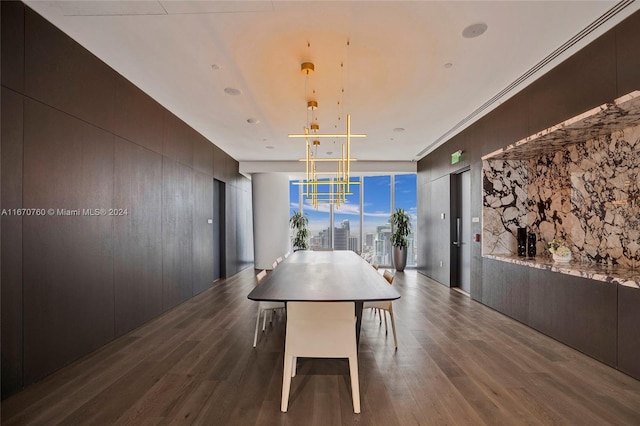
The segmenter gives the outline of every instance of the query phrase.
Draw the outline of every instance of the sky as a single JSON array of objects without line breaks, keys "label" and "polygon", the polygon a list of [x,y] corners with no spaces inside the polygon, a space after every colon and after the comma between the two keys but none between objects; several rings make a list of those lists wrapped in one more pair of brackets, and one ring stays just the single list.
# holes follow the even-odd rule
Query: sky
[{"label": "sky", "polygon": [[[364,224],[364,233],[374,233],[377,226],[385,224],[389,221],[389,217],[391,213],[391,176],[371,176],[364,178],[363,185],[351,185],[351,195],[347,195],[347,202],[334,210],[334,225],[338,226],[345,219],[350,219],[351,234],[358,234],[360,209],[359,203],[360,191],[364,190],[363,204],[364,208],[363,220]],[[406,175],[395,175],[395,205],[400,208],[404,208],[412,218],[414,224],[417,218],[416,201],[416,175],[411,173]],[[317,210],[310,204],[309,200],[305,200],[304,211],[309,216],[311,234],[316,235],[318,231],[329,227],[329,205],[319,205]],[[290,208],[291,214],[298,209],[298,186],[290,182]]]}]

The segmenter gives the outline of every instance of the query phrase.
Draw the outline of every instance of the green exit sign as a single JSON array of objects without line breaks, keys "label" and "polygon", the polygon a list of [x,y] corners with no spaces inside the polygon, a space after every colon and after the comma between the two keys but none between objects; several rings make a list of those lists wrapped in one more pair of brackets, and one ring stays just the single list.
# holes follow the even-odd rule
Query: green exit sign
[{"label": "green exit sign", "polygon": [[462,155],[462,150],[458,150],[460,151],[457,151],[452,154],[451,155],[451,164],[455,164],[459,162]]}]

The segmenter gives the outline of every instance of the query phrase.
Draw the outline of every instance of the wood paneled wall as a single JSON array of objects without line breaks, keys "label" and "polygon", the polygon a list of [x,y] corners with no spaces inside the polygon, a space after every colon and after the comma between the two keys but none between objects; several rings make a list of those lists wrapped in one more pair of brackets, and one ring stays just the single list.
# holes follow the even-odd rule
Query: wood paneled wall
[{"label": "wood paneled wall", "polygon": [[2,56],[2,123],[2,209],[30,208],[47,209],[128,209],[126,216],[58,216],[2,216],[2,399],[212,286],[213,282],[214,228],[222,218],[214,216],[214,178],[225,183],[225,272],[230,276],[251,264],[253,255],[250,181],[239,174],[237,162],[74,41],[20,2],[1,2]]},{"label": "wood paneled wall", "polygon": [[[441,194],[442,184],[452,174],[470,166],[471,176],[471,217],[482,217],[482,169],[481,156],[563,121],[582,112],[640,88],[640,11],[632,15],[505,102],[418,162],[418,200],[420,249],[417,268],[420,272],[448,286],[452,270],[438,267],[443,253],[429,245],[432,240],[439,244],[449,244],[442,234],[442,228],[450,229],[450,223],[439,219],[440,210],[434,209],[448,199],[448,194]],[[505,286],[501,262],[489,262],[482,259],[480,242],[473,242],[471,250],[471,297],[525,323],[531,318],[537,318],[541,304],[530,305],[530,301],[512,298],[512,293],[524,298],[525,293],[516,289],[524,283],[543,284],[543,279],[539,273],[531,275],[530,268],[515,266],[508,271],[508,285]],[[632,324],[640,322],[639,298],[625,298],[618,313],[618,343],[602,338],[598,347],[581,346],[593,356],[614,365],[616,361],[611,362],[611,348],[601,345],[612,345],[617,351],[617,367],[640,378],[640,362],[637,357],[639,334]],[[458,150],[463,150],[462,162],[450,165],[450,154]],[[557,319],[569,322],[578,320],[569,317],[570,310],[563,310]],[[559,329],[540,330],[562,340]],[[480,223],[473,223],[471,233],[481,233]],[[557,298],[557,294],[547,292],[548,297]],[[556,284],[561,285],[565,280],[556,280]],[[630,293],[628,288],[619,292]],[[534,306],[532,311],[527,310],[529,306]]]}]

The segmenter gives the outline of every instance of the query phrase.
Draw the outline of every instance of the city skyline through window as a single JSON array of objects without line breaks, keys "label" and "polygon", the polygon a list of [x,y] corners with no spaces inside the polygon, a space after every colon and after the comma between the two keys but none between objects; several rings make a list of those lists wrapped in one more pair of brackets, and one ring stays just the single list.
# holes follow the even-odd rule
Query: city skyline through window
[{"label": "city skyline through window", "polygon": [[390,214],[397,208],[403,208],[411,217],[412,232],[409,239],[407,266],[416,266],[416,243],[415,239],[417,218],[416,197],[416,174],[405,174],[401,175],[367,176],[361,178],[352,178],[352,181],[359,181],[360,185],[351,185],[350,194],[346,196],[346,202],[338,206],[327,204],[320,204],[317,209],[312,206],[310,201],[300,194],[300,186],[290,181],[290,214],[300,210],[300,201],[303,200],[302,211],[309,217],[310,249],[331,248],[338,250],[350,250],[364,254],[374,262],[386,267],[392,266],[392,256]]},{"label": "city skyline through window", "polygon": [[364,234],[363,251],[367,257],[371,256],[372,262],[381,265],[388,266],[392,264],[391,227],[389,219],[390,219],[392,205],[391,182],[391,176],[388,175],[384,176],[368,176],[363,178],[364,183],[363,196],[363,228]]}]

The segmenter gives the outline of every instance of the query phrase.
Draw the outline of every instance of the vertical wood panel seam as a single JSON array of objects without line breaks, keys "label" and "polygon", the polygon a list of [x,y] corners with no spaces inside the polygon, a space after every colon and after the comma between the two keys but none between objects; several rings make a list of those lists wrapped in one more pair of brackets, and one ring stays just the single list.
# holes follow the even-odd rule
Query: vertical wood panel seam
[{"label": "vertical wood panel seam", "polygon": [[[20,203],[22,208],[24,205],[24,201],[25,155],[25,125],[25,110],[26,98],[24,93],[26,92],[26,27],[26,7],[23,6],[22,21],[22,63],[23,61],[22,72],[22,121],[20,125],[21,129],[22,158],[21,177],[21,198]],[[21,296],[21,351],[22,359],[21,366],[20,389],[23,389],[25,385],[25,344],[25,314],[24,275],[24,269],[25,265],[24,258],[24,220],[22,220],[20,237],[21,247],[21,274],[20,278]]]},{"label": "vertical wood panel seam", "polygon": [[[161,242],[160,250],[161,254],[161,313],[166,312],[165,295],[165,276],[164,271],[165,249],[164,223],[165,205],[164,189],[165,157],[161,152],[162,161],[161,159],[161,172],[160,181],[161,201],[160,222]],[[162,151],[164,148],[166,114],[163,113],[161,118],[162,122],[161,143]]]},{"label": "vertical wood panel seam", "polygon": [[[116,316],[116,292],[115,255],[116,242],[115,221],[112,216],[111,221],[111,229],[112,245],[111,249],[112,253],[112,257],[111,261],[112,265],[112,289],[113,307],[112,305],[113,313],[113,338],[117,338],[117,330],[116,325],[117,321]],[[116,157],[115,153],[116,149],[116,140],[115,136],[112,136],[112,182],[111,203],[111,207],[115,207],[113,205],[115,199],[116,183]],[[115,88],[114,90],[114,100],[115,98]]]},{"label": "vertical wood panel seam", "polygon": [[614,44],[613,42],[614,48],[614,53],[615,59],[614,63],[615,71],[615,76],[614,80],[616,97],[621,96],[619,93],[619,86],[618,82],[619,76],[619,55],[618,42],[619,38],[618,35],[619,31],[619,27],[617,25],[613,32]]}]

